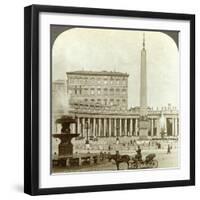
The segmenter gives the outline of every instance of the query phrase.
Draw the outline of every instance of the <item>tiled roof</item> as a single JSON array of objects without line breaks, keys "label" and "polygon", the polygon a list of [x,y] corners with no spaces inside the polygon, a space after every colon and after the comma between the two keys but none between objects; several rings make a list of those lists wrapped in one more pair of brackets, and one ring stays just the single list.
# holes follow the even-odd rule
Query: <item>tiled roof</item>
[{"label": "tiled roof", "polygon": [[126,73],[111,71],[88,71],[82,70],[80,71],[75,71],[67,72],[66,74],[82,75],[95,75],[110,76],[130,76]]}]

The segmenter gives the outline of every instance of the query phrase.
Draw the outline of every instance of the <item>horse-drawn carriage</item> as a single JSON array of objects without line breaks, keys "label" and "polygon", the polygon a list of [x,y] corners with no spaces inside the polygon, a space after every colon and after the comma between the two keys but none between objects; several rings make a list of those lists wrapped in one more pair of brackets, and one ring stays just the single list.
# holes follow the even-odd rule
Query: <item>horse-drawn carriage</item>
[{"label": "horse-drawn carriage", "polygon": [[152,154],[148,154],[143,161],[143,159],[131,158],[133,159],[129,161],[129,169],[134,169],[149,168],[157,168],[158,166],[158,161],[155,159],[156,155],[157,154],[151,153]]},{"label": "horse-drawn carriage", "polygon": [[158,162],[155,158],[156,156],[156,154],[152,153],[147,155],[144,160],[142,158],[138,158],[137,155],[133,157],[132,157],[128,155],[121,155],[117,153],[118,154],[110,155],[109,160],[109,161],[114,160],[117,167],[117,170],[121,169],[120,168],[119,164],[124,162],[127,163],[127,169],[138,169],[153,168],[157,168],[158,166]]}]

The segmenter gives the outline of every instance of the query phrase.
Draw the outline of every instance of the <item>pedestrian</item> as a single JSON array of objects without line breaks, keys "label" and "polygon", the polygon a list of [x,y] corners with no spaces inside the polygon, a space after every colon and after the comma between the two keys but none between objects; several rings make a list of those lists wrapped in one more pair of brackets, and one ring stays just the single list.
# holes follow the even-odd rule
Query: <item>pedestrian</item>
[{"label": "pedestrian", "polygon": [[142,159],[142,155],[140,146],[138,144],[138,149],[136,151],[137,154],[136,154],[135,158],[139,161],[143,160]]},{"label": "pedestrian", "polygon": [[170,154],[171,152],[171,148],[169,144],[168,143],[167,154]]}]

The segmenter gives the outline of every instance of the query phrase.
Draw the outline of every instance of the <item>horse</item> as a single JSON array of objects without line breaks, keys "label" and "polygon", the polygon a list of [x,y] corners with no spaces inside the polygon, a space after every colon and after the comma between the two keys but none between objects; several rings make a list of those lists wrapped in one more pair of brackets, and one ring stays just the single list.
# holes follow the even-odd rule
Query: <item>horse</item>
[{"label": "horse", "polygon": [[127,163],[127,167],[129,168],[129,165],[130,157],[131,156],[127,155],[113,154],[115,155],[110,155],[108,159],[110,160],[108,161],[114,160],[116,164],[117,168],[118,171],[119,169],[119,164],[123,162]]}]

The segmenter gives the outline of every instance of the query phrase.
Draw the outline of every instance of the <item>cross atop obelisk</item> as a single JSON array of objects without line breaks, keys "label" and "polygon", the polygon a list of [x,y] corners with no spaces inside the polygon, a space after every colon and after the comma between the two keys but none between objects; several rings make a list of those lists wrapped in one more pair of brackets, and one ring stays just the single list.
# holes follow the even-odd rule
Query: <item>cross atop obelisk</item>
[{"label": "cross atop obelisk", "polygon": [[145,33],[143,33],[143,49],[145,49]]}]

